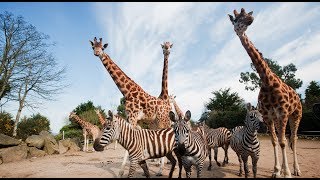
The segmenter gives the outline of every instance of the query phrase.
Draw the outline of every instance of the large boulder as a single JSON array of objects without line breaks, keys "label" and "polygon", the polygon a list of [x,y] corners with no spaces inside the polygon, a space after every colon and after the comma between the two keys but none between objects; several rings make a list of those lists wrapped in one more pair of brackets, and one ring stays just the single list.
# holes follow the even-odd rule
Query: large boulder
[{"label": "large boulder", "polygon": [[59,148],[60,154],[64,153],[68,151],[69,152],[73,152],[80,151],[80,147],[77,144],[75,140],[68,138],[67,139],[61,140],[59,142]]},{"label": "large boulder", "polygon": [[20,144],[21,144],[22,140],[19,140],[11,137],[4,134],[1,134],[0,132],[0,148],[8,147],[12,146],[16,146]]},{"label": "large boulder", "polygon": [[5,148],[1,150],[0,155],[2,159],[3,163],[11,162],[16,161],[23,160],[21,159],[26,159],[28,154],[28,146],[24,143],[21,144],[17,146]]},{"label": "large boulder", "polygon": [[38,149],[35,147],[29,147],[29,152],[28,157],[42,157],[46,155],[46,152],[43,150]]},{"label": "large boulder", "polygon": [[58,154],[59,152],[59,148],[58,144],[53,135],[46,131],[41,131],[39,135],[43,137],[44,139],[44,146],[43,150],[48,154],[50,155],[53,154]]},{"label": "large boulder", "polygon": [[35,147],[39,149],[43,149],[42,148],[44,145],[44,141],[45,141],[43,136],[37,135],[32,135],[28,137],[25,141],[26,142],[28,146],[33,147]]}]

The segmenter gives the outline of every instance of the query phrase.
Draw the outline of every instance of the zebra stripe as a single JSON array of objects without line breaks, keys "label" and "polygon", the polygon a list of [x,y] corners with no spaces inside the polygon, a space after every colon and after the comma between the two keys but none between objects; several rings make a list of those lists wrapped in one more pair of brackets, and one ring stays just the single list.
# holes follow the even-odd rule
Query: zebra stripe
[{"label": "zebra stripe", "polygon": [[199,123],[199,128],[203,129],[205,131],[207,143],[208,143],[208,147],[209,163],[208,170],[211,170],[212,165],[211,160],[211,150],[213,147],[214,151],[214,158],[218,166],[222,166],[221,165],[217,160],[218,150],[219,147],[222,147],[224,149],[225,155],[222,165],[223,166],[226,164],[228,164],[228,150],[230,142],[231,134],[231,133],[227,128],[223,127],[215,128],[217,129],[210,128],[203,122],[204,123]]},{"label": "zebra stripe", "polygon": [[176,163],[176,159],[173,157],[172,153],[174,146],[174,132],[172,128],[161,129],[157,130],[140,129],[140,130],[133,128],[134,127],[119,116],[113,115],[111,111],[109,111],[109,117],[107,119],[105,127],[102,131],[101,137],[96,139],[94,145],[94,149],[98,151],[103,151],[105,146],[109,144],[114,140],[118,140],[118,143],[122,145],[129,153],[130,167],[128,177],[132,177],[138,164],[143,168],[146,177],[150,177],[147,165],[145,160],[153,158],[159,158],[165,156],[169,159],[172,165],[169,175],[171,179]]},{"label": "zebra stripe", "polygon": [[248,162],[248,156],[251,156],[252,162],[252,166],[254,177],[255,178],[256,178],[257,166],[257,162],[259,158],[260,150],[260,143],[257,136],[257,130],[260,128],[259,123],[262,122],[262,115],[258,110],[254,109],[252,109],[251,103],[247,103],[247,113],[246,118],[244,122],[246,126],[238,126],[232,129],[232,135],[230,141],[230,145],[232,149],[236,152],[240,165],[239,176],[242,176],[242,163],[244,163],[245,178],[246,177],[247,179],[249,173],[247,160]]},{"label": "zebra stripe", "polygon": [[[175,118],[175,114],[171,111],[169,115],[171,120],[174,122],[174,129],[176,145],[177,150],[182,159],[182,165],[184,166],[186,173],[186,177],[190,179],[191,173],[191,165],[195,165],[197,169],[197,178],[201,177],[202,170],[207,154],[207,144],[204,131],[200,129],[199,131],[192,131],[188,123],[191,117],[191,112],[189,111],[186,112],[184,119],[180,117],[177,121]],[[179,178],[181,178],[181,167],[179,170]]]}]

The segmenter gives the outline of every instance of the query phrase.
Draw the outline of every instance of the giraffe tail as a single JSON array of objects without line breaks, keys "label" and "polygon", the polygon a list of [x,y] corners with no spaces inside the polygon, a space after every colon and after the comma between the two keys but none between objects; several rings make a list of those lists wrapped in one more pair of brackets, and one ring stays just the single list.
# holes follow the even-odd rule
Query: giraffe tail
[{"label": "giraffe tail", "polygon": [[289,137],[288,146],[289,146],[292,151],[293,149],[293,142],[294,138],[290,132]]}]

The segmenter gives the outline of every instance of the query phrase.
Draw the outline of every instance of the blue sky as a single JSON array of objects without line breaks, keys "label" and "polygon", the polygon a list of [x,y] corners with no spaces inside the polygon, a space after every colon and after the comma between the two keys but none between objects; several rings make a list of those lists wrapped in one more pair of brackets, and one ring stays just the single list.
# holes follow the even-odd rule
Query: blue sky
[{"label": "blue sky", "polygon": [[[21,15],[29,23],[34,25],[38,30],[50,36],[50,40],[57,43],[52,52],[61,66],[67,66],[67,82],[72,85],[58,96],[56,101],[45,102],[35,111],[23,110],[22,115],[29,115],[39,112],[49,118],[53,134],[57,133],[62,126],[66,125],[69,113],[78,105],[89,100],[105,109],[115,110],[122,95],[99,59],[94,55],[89,43],[95,37],[102,37],[104,42],[108,42],[109,46],[105,51],[123,71],[151,95],[158,96],[161,91],[161,81],[163,65],[163,56],[160,44],[166,41],[172,42],[173,46],[169,59],[169,75],[168,80],[169,94],[175,94],[177,103],[183,111],[190,110],[192,114],[192,119],[197,120],[204,110],[204,105],[212,96],[211,92],[230,87],[232,92],[236,92],[247,102],[256,104],[258,92],[245,91],[243,84],[239,83],[240,72],[250,71],[251,61],[235,32],[227,14],[231,14],[235,8],[239,11],[242,7],[248,11],[253,11],[254,21],[246,33],[250,39],[265,57],[275,60],[282,66],[293,63],[297,66],[296,76],[303,80],[303,86],[296,91],[303,94],[310,81],[314,80],[319,82],[320,53],[319,49],[320,39],[320,3],[316,2],[303,3],[283,2],[246,3],[240,2],[204,2],[200,3],[184,2],[167,3],[161,2],[140,3],[118,2],[83,2],[79,3],[47,2],[38,2],[16,3],[0,2],[0,12],[9,11],[16,15]],[[17,104],[12,103],[3,108],[15,115],[17,110]]]}]

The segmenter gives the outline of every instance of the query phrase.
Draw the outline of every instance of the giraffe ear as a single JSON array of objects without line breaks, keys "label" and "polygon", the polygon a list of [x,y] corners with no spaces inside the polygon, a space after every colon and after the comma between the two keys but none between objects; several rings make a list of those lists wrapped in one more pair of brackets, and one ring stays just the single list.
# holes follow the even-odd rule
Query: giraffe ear
[{"label": "giraffe ear", "polygon": [[173,111],[170,111],[169,114],[170,119],[172,122],[176,122],[175,115]]},{"label": "giraffe ear", "polygon": [[185,114],[184,120],[187,121],[189,121],[191,117],[191,112],[188,110]]},{"label": "giraffe ear", "polygon": [[104,49],[107,48],[108,44],[109,43],[107,43],[106,44],[105,43],[103,47]]},{"label": "giraffe ear", "polygon": [[234,17],[232,15],[228,14],[229,17],[231,22],[232,22],[233,25],[234,23]]},{"label": "giraffe ear", "polygon": [[92,47],[93,45],[94,47],[94,44],[90,39],[89,41]]},{"label": "giraffe ear", "polygon": [[164,47],[164,45],[162,44],[160,44],[163,49]]},{"label": "giraffe ear", "polygon": [[170,48],[172,48],[173,44],[172,45],[171,43]]},{"label": "giraffe ear", "polygon": [[248,15],[252,15],[253,13],[253,11],[252,11],[248,13]]}]

